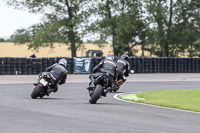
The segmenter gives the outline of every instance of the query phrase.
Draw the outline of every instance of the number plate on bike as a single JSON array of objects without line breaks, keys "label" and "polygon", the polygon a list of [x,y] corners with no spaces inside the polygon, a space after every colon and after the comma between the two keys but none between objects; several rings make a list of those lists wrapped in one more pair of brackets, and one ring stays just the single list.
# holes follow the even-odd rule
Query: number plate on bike
[{"label": "number plate on bike", "polygon": [[40,81],[40,83],[44,86],[45,86],[49,83],[47,81],[42,78]]}]

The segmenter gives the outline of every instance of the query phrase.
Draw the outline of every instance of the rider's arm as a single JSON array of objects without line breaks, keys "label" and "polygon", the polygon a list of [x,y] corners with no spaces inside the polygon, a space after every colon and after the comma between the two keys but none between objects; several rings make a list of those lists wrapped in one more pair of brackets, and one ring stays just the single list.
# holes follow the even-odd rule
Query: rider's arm
[{"label": "rider's arm", "polygon": [[93,68],[92,73],[96,73],[99,69],[100,68],[102,67],[103,63],[103,61],[101,61],[98,65]]},{"label": "rider's arm", "polygon": [[46,68],[46,72],[50,72],[52,69],[56,64],[55,64],[51,66]]},{"label": "rider's arm", "polygon": [[124,76],[128,77],[129,76],[130,66],[128,62],[126,66],[126,72],[125,70]]},{"label": "rider's arm", "polygon": [[65,83],[67,78],[67,73],[61,80],[59,83],[59,85],[61,85]]},{"label": "rider's arm", "polygon": [[118,71],[117,64],[115,68],[114,80],[116,80],[118,77]]}]

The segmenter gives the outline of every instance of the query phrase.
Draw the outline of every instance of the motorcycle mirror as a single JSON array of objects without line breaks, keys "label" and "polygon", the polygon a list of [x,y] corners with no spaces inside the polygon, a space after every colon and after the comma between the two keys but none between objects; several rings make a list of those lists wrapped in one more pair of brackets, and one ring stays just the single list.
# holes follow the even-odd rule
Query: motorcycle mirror
[{"label": "motorcycle mirror", "polygon": [[131,70],[132,75],[134,72],[134,70]]}]

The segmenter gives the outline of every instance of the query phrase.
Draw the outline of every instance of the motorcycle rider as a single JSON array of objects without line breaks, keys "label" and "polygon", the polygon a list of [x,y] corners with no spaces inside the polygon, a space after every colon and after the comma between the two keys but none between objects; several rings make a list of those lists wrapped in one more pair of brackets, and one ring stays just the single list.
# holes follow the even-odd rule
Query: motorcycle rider
[{"label": "motorcycle rider", "polygon": [[[93,68],[92,73],[96,73],[98,76],[98,73],[107,73],[108,75],[108,87],[112,87],[113,80],[114,81],[117,77],[117,65],[115,61],[114,62],[114,57],[110,54],[108,54],[98,65]],[[89,90],[93,88],[94,86],[94,82],[95,78],[94,74],[91,74],[89,78],[90,78],[91,82],[89,83],[89,87],[87,89]]]},{"label": "motorcycle rider", "polygon": [[128,60],[129,56],[125,54],[123,54],[119,60],[117,62],[118,74],[117,81],[122,80],[123,84],[126,80],[126,76],[127,78],[129,76],[129,72],[130,66],[128,62]]},{"label": "motorcycle rider", "polygon": [[54,64],[49,67],[46,68],[46,72],[49,72],[50,80],[53,91],[53,92],[57,92],[58,88],[58,84],[61,85],[65,83],[66,82],[67,74],[68,74],[67,67],[67,60],[63,58],[59,60],[59,62]]}]

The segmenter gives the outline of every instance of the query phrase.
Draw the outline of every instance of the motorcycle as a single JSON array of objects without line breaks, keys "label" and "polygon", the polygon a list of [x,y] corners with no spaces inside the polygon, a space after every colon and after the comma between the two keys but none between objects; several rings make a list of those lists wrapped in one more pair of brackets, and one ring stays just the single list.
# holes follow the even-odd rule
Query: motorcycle
[{"label": "motorcycle", "polygon": [[123,84],[123,80],[117,80],[119,81],[115,81],[113,84],[113,86],[110,90],[110,92],[117,92],[122,84]]},{"label": "motorcycle", "polygon": [[52,89],[53,87],[51,83],[51,77],[48,72],[44,72],[40,74],[39,77],[38,82],[34,84],[35,86],[31,95],[32,99],[35,99],[39,97],[42,98],[45,96],[49,96],[49,94],[54,90]]},{"label": "motorcycle", "polygon": [[[123,79],[125,80],[120,79],[115,81],[113,84],[113,86],[110,90],[110,92],[117,92],[123,83],[126,81],[127,77],[123,76]],[[133,74],[134,72],[134,70],[131,70],[130,73]]]},{"label": "motorcycle", "polygon": [[90,95],[89,103],[94,104],[96,104],[97,100],[103,96],[105,97],[110,88],[109,86],[108,88],[108,74],[106,73],[97,73],[99,74],[94,74],[89,76],[93,76],[94,80],[93,78],[94,82],[93,80],[94,88],[93,86],[90,90],[89,88],[89,97]]}]

